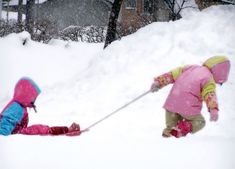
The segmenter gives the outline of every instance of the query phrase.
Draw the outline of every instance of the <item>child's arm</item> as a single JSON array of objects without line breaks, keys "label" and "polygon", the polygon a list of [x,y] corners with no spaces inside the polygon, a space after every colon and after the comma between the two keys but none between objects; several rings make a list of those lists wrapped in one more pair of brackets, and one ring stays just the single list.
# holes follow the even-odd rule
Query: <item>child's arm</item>
[{"label": "child's arm", "polygon": [[18,132],[19,134],[32,135],[61,135],[67,133],[68,133],[68,127],[64,126],[57,126],[49,127],[48,125],[36,124],[35,125],[29,126],[25,128],[24,128]]},{"label": "child's arm", "polygon": [[158,90],[159,89],[164,88],[162,87],[169,85],[167,84],[171,84],[174,83],[177,78],[181,75],[181,73],[185,71],[189,66],[183,66],[172,70],[173,71],[168,72],[154,78],[154,81],[151,87],[151,89],[153,92]]},{"label": "child's arm", "polygon": [[174,83],[174,80],[171,72],[167,72],[169,73],[165,73],[159,76],[154,78],[154,83],[152,84],[155,84],[158,89],[162,88],[167,85],[171,83]]},{"label": "child's arm", "polygon": [[205,100],[208,110],[210,113],[210,121],[217,121],[218,119],[218,113],[219,109],[218,108],[218,104],[216,94],[215,92],[210,92],[212,93],[208,93],[205,97]]},{"label": "child's arm", "polygon": [[6,136],[12,134],[12,133],[16,128],[18,124],[20,124],[22,117],[24,113],[23,113],[24,111],[22,107],[17,103],[16,102],[12,102],[10,106],[5,109],[0,116],[0,135],[4,135]]},{"label": "child's arm", "polygon": [[204,86],[202,90],[202,95],[203,99],[205,102],[207,106],[208,110],[210,113],[211,118],[209,119],[212,121],[217,121],[218,119],[218,111],[219,111],[217,98],[216,93],[216,85],[214,81],[215,80],[211,80],[205,85]]},{"label": "child's arm", "polygon": [[218,110],[218,106],[217,97],[215,92],[212,92],[208,93],[205,97],[205,101],[209,112],[211,111],[209,110],[216,109]]},{"label": "child's arm", "polygon": [[218,105],[216,93],[216,85],[214,80],[212,79],[203,86],[201,94],[203,99],[205,102],[207,106],[208,110],[208,111],[212,109],[217,109],[218,111]]}]

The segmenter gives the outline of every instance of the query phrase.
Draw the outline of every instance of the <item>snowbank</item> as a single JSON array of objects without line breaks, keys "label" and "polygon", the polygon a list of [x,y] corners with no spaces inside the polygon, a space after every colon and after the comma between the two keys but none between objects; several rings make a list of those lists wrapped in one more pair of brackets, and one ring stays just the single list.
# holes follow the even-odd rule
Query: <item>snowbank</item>
[{"label": "snowbank", "polygon": [[[0,169],[52,168],[61,169],[66,168],[75,169],[79,168],[84,169],[98,168],[103,169],[118,168],[152,169],[159,168],[163,169],[178,168],[234,169],[235,165],[233,158],[235,154],[234,148],[235,144],[235,113],[234,95],[235,55],[235,6],[214,6],[201,12],[195,11],[190,12],[181,20],[174,22],[154,23],[141,29],[134,34],[113,43],[103,51],[103,44],[69,43],[55,40],[48,45],[31,41],[28,34],[24,32],[20,34],[12,34],[4,38],[0,38],[0,69],[1,74],[0,89],[0,105],[1,109],[10,100],[15,82],[22,76],[30,76],[41,86],[42,92],[36,103],[38,107],[38,114],[30,113],[30,124],[41,123],[52,125],[68,125],[73,121],[79,122],[83,129],[91,124],[149,89],[154,76],[158,75],[183,64],[200,64],[213,55],[225,55],[229,57],[232,64],[230,77],[227,83],[217,89],[220,107],[220,117],[218,122],[214,123],[208,121],[208,114],[204,105],[203,112],[207,121],[206,127],[198,133],[181,139],[165,139],[161,137],[161,132],[164,127],[164,112],[162,106],[171,86],[169,86],[156,93],[148,95],[90,130],[79,137],[47,137],[14,135],[7,137],[0,136]],[[22,39],[28,39],[26,45],[22,45]]]}]

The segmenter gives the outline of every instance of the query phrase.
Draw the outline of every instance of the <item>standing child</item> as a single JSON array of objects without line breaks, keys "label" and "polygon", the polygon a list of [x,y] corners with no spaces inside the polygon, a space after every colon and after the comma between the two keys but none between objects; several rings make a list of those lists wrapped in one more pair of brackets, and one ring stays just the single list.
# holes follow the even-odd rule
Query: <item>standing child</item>
[{"label": "standing child", "polygon": [[33,135],[66,135],[73,136],[78,135],[81,133],[80,128],[78,124],[74,123],[69,127],[65,126],[60,126],[50,127],[46,125],[36,124],[37,125],[28,126],[28,122],[29,120],[28,115],[27,108],[33,108],[36,113],[36,109],[35,102],[37,97],[40,93],[41,92],[38,86],[34,81],[29,78],[21,78],[17,83],[15,87],[13,99],[11,100],[3,110],[0,115],[0,135],[20,134]]},{"label": "standing child", "polygon": [[190,65],[177,68],[169,72],[154,78],[154,81],[151,87],[151,91],[154,92],[171,83],[175,83],[172,88],[164,105],[166,112],[165,119],[166,117],[166,127],[162,132],[163,137],[167,137],[174,136],[178,138],[184,136],[185,136],[189,133],[195,133],[200,130],[205,126],[205,119],[201,114],[202,104],[204,100],[210,113],[210,121],[218,121],[218,113],[219,109],[216,94],[216,84],[222,84],[227,81],[230,68],[230,62],[227,57],[221,56],[214,56],[205,61],[202,66],[196,65]]}]

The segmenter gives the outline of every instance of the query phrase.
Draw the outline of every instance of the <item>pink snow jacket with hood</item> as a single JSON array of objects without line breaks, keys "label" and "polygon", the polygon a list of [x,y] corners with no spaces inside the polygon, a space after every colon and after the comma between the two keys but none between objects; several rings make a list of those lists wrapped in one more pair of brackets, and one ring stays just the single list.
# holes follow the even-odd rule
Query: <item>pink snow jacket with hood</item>
[{"label": "pink snow jacket with hood", "polygon": [[28,127],[28,115],[27,108],[35,108],[34,102],[41,91],[40,90],[36,83],[32,80],[28,78],[21,78],[17,83],[15,87],[13,99],[11,100],[3,110],[0,115],[0,135],[7,135],[19,133],[22,134],[39,134],[44,135],[48,134],[49,130],[49,126],[43,125],[35,125]]},{"label": "pink snow jacket with hood", "polygon": [[216,95],[216,83],[221,84],[227,81],[230,68],[230,61],[226,57],[222,56],[216,56],[208,59],[202,66],[196,65],[192,65],[180,67],[162,75],[155,78],[154,80],[158,83],[160,88],[161,88],[171,83],[175,83],[174,84],[168,96],[164,105],[165,109],[171,112],[177,113],[183,116],[195,116],[201,114],[202,105],[202,101],[205,101],[209,111],[213,109],[218,109],[218,105]]}]

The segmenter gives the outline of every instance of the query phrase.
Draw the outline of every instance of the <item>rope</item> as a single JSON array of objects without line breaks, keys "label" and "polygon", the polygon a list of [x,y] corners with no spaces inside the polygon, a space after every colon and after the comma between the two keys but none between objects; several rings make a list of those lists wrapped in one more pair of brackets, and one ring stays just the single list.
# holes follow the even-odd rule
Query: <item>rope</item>
[{"label": "rope", "polygon": [[93,127],[105,120],[111,116],[115,114],[126,107],[138,100],[149,93],[153,91],[151,90],[149,90],[145,92],[129,102],[119,108],[105,116],[99,120],[95,122],[85,129],[80,132],[84,132],[89,130]]}]

